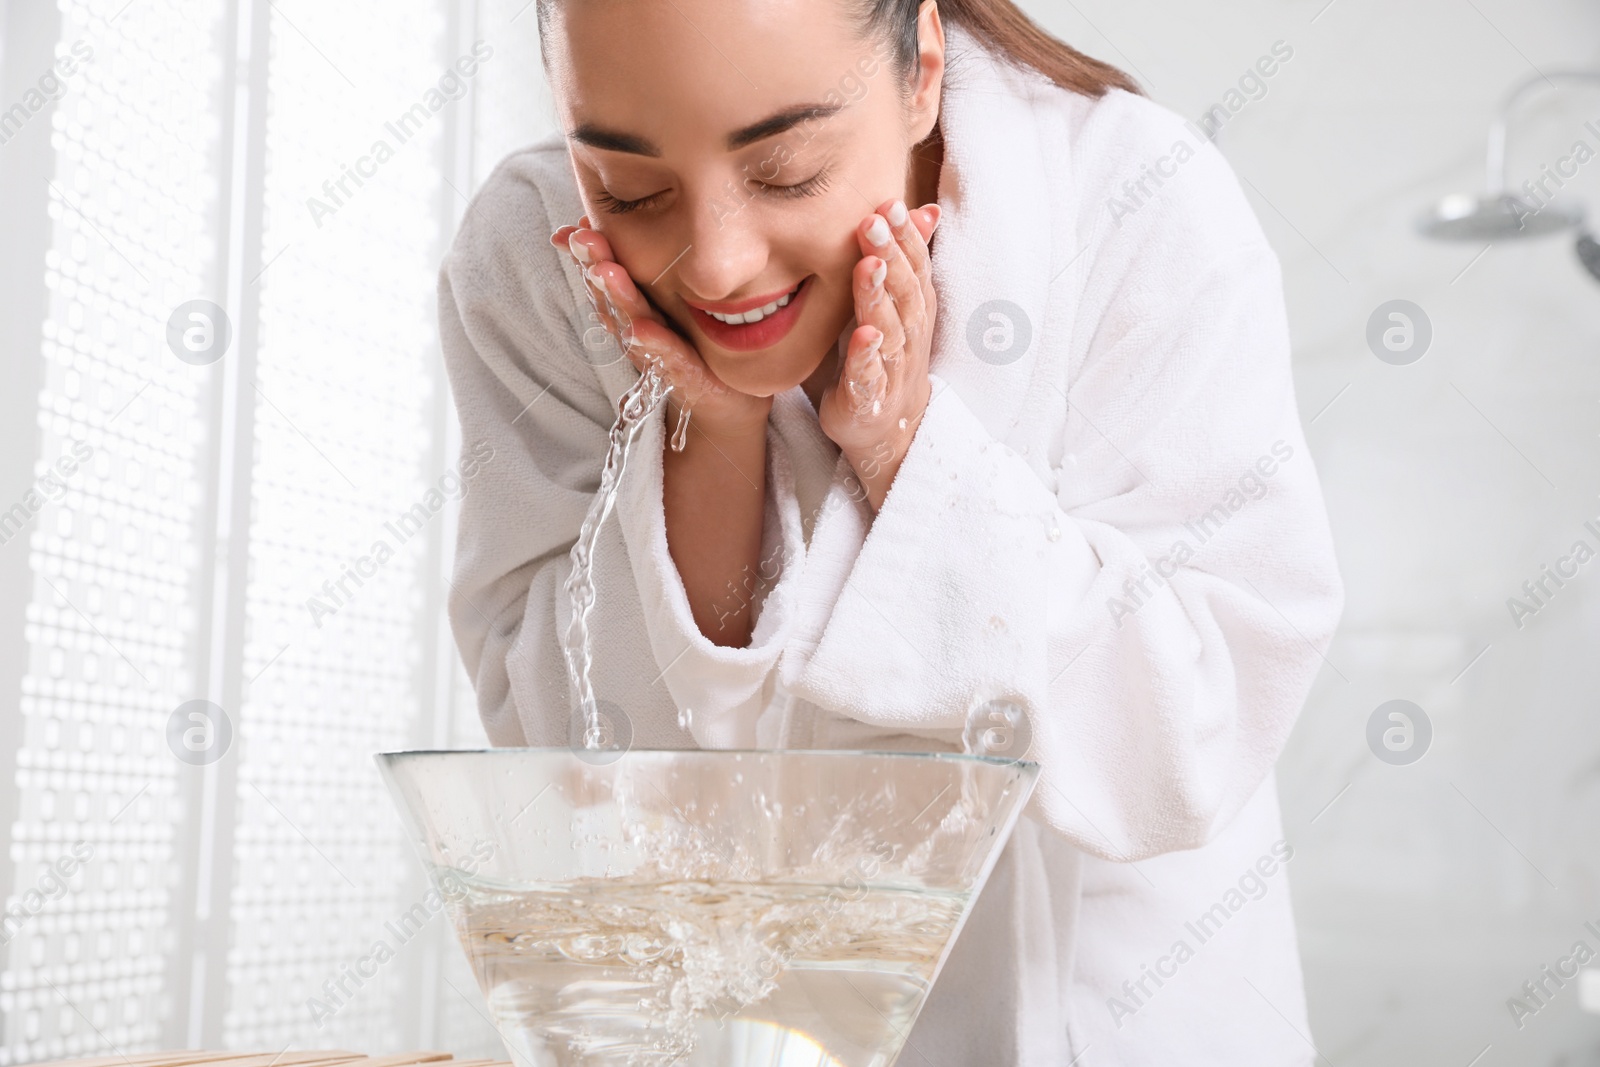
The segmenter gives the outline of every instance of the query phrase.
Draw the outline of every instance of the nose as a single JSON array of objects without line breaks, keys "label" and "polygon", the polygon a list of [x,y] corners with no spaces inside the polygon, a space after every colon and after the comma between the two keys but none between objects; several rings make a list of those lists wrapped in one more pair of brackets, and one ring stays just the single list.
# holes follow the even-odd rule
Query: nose
[{"label": "nose", "polygon": [[729,186],[716,195],[698,197],[686,238],[688,246],[675,266],[679,281],[678,288],[692,299],[708,302],[722,301],[753,293],[752,285],[759,280],[769,258],[767,239],[758,222],[756,211]]}]

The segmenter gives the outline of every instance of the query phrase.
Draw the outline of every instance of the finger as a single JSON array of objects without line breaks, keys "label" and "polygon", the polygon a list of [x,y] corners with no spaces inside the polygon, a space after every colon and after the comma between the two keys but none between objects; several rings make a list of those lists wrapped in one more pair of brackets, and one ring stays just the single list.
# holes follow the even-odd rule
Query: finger
[{"label": "finger", "polygon": [[601,260],[586,269],[585,276],[603,292],[617,308],[629,316],[654,316],[653,308],[647,303],[626,269],[614,261]]},{"label": "finger", "polygon": [[581,270],[592,299],[603,314],[609,315],[616,324],[618,336],[625,348],[633,343],[636,329],[636,315],[643,317],[648,315],[648,309],[639,309],[638,294],[627,273],[619,264],[606,261],[597,263]]},{"label": "finger", "polygon": [[[654,362],[679,396],[693,400],[710,390],[708,377],[694,359],[689,358],[678,335],[658,319],[655,311],[624,267],[612,259],[612,251],[605,237],[587,226],[588,216],[568,233],[567,239],[592,302],[621,344],[626,355],[641,372]],[[593,259],[593,263],[583,264],[585,256]]]},{"label": "finger", "polygon": [[889,268],[885,260],[877,255],[863,256],[854,270],[854,283],[857,323],[862,327],[872,327],[881,335],[885,360],[891,364],[897,363],[906,343],[906,335],[900,315],[885,286]]},{"label": "finger", "polygon": [[[621,318],[614,314],[612,304],[605,292],[587,272],[588,268],[599,261],[596,257],[596,244],[604,241],[599,236],[579,238],[585,232],[582,226],[563,225],[552,233],[550,239],[552,245],[566,251],[577,265],[591,304],[600,315],[610,331],[620,337],[622,323],[615,321]],[[609,256],[609,247],[604,252]]]},{"label": "finger", "polygon": [[597,231],[583,227],[577,227],[568,237],[569,249],[580,264],[586,267],[605,261],[615,259],[613,251],[605,237]]},{"label": "finger", "polygon": [[[859,228],[859,236],[867,251],[883,259],[888,266],[885,288],[896,306],[900,322],[907,331],[916,329],[922,321],[924,299],[915,272],[909,262],[891,223],[881,212],[867,217]],[[902,228],[914,230],[909,224],[909,212],[906,218],[900,220]]]},{"label": "finger", "polygon": [[[936,202],[913,210],[907,210],[903,200],[890,200],[879,206],[878,213],[886,218],[895,234],[906,246],[909,256],[912,249],[919,247],[926,253],[926,244],[938,224],[943,211]],[[910,230],[914,230],[921,243],[910,238]],[[902,211],[906,217],[902,222],[896,221]],[[909,228],[903,223],[909,223]]]},{"label": "finger", "polygon": [[627,352],[641,370],[653,357],[661,362],[668,381],[695,399],[708,387],[695,360],[690,359],[681,338],[668,326],[659,320],[626,270],[618,263],[606,261],[585,269],[585,278],[600,294],[619,326],[619,336]]},{"label": "finger", "polygon": [[919,240],[910,239],[905,228],[893,226],[894,205],[899,202],[903,208],[903,202],[892,201],[878,209],[891,223],[891,227],[906,249],[909,258],[915,262],[914,250],[920,248],[926,255],[928,242],[936,226],[941,210],[936,203],[907,211],[909,225]]},{"label": "finger", "polygon": [[886,337],[870,325],[855,330],[848,349],[846,362],[841,375],[848,407],[858,420],[870,420],[881,415],[889,393],[889,374],[882,357],[882,347]]},{"label": "finger", "polygon": [[896,199],[888,203],[880,212],[890,226],[894,239],[894,254],[884,255],[891,267],[886,286],[900,309],[902,320],[910,331],[921,327],[931,291],[931,259],[924,237],[916,225],[912,214],[901,200]]}]

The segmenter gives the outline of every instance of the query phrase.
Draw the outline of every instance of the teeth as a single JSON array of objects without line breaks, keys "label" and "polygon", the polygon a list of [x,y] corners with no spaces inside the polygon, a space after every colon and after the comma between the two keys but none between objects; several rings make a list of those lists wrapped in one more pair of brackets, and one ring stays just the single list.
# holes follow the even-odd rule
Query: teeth
[{"label": "teeth", "polygon": [[796,289],[763,307],[740,314],[732,315],[724,315],[710,312],[706,313],[721,322],[734,325],[747,324],[758,322],[788,304],[800,286],[796,286]]}]

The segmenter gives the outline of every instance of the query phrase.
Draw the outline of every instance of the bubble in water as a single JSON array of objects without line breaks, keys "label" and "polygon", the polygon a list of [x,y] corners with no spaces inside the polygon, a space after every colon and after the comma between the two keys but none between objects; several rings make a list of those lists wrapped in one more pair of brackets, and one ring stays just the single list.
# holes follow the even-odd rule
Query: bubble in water
[{"label": "bubble in water", "polygon": [[587,709],[581,704],[574,707],[569,725],[569,744],[574,754],[587,763],[601,765],[612,763],[631,747],[633,736],[631,719],[622,708],[610,701],[593,699]]},{"label": "bubble in water", "polygon": [[649,962],[661,956],[667,950],[667,943],[663,938],[641,935],[637,935],[626,938],[625,952],[630,961],[637,963]]}]

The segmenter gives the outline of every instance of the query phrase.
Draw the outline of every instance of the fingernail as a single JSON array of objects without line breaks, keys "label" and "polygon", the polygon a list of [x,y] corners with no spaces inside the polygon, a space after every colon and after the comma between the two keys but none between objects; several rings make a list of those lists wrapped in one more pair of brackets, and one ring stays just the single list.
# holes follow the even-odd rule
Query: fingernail
[{"label": "fingernail", "polygon": [[936,203],[926,208],[931,218],[930,233],[936,230],[942,217],[942,210]]},{"label": "fingernail", "polygon": [[891,225],[898,228],[904,225],[908,217],[908,211],[903,201],[897,199],[891,205],[887,214],[887,219]]},{"label": "fingernail", "polygon": [[569,248],[574,256],[585,266],[591,266],[594,262],[593,255],[582,242],[577,240],[577,230],[568,239]]},{"label": "fingernail", "polygon": [[605,278],[599,271],[597,266],[589,266],[585,272],[590,281],[595,284],[600,291],[608,296],[612,295],[611,294]]},{"label": "fingernail", "polygon": [[867,233],[868,241],[877,246],[887,245],[891,237],[891,233],[889,227],[882,217],[875,215],[873,221],[869,226]]},{"label": "fingernail", "polygon": [[865,352],[869,354],[877,352],[880,348],[884,340],[884,336],[881,331],[878,331],[872,340],[868,342]]},{"label": "fingernail", "polygon": [[872,271],[870,277],[871,286],[875,289],[881,287],[885,279],[887,270],[887,264],[880,260],[879,264]]}]

